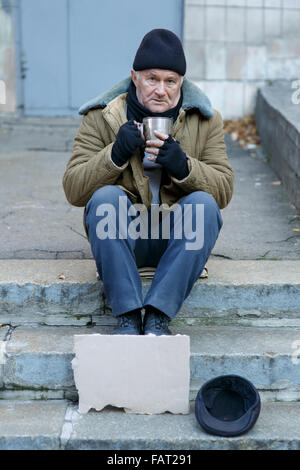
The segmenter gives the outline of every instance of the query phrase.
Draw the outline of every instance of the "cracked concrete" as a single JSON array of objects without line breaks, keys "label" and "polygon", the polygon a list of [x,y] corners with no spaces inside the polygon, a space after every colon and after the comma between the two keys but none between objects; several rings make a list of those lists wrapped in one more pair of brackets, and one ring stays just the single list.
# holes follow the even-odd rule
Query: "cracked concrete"
[{"label": "cracked concrete", "polygon": [[[207,263],[209,278],[198,280],[174,321],[184,324],[228,324],[267,325],[275,322],[277,326],[299,325],[299,294],[300,290],[299,277],[299,260],[232,260],[212,258]],[[92,323],[103,325],[113,325],[115,320],[108,302],[104,295],[103,284],[97,280],[95,261],[82,259],[72,260],[42,260],[26,259],[24,260],[0,260],[0,323],[15,325],[25,324],[54,325],[84,325]],[[143,297],[151,285],[151,279],[142,279]]]},{"label": "cracked concrete", "polygon": [[[92,254],[82,224],[83,208],[72,207],[66,200],[62,186],[62,177],[71,154],[73,140],[82,118],[35,118],[0,120],[0,136],[1,140],[0,155],[1,166],[0,187],[0,197],[2,202],[0,210],[1,229],[0,236],[0,259],[92,259]],[[226,143],[230,162],[235,172],[235,190],[231,203],[222,212],[224,223],[222,230],[212,253],[212,257],[228,259],[300,259],[300,233],[292,230],[300,227],[300,216],[295,208],[290,202],[282,185],[274,184],[278,178],[268,164],[268,158],[260,148],[249,151],[244,150],[226,136]]]}]

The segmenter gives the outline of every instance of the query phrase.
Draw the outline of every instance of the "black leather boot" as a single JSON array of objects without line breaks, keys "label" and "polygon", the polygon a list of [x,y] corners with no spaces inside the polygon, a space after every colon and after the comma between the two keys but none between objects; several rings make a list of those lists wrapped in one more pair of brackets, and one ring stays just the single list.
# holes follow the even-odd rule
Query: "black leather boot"
[{"label": "black leather boot", "polygon": [[114,335],[138,335],[142,334],[142,327],[141,310],[135,310],[118,316],[117,319],[118,323],[112,333]]},{"label": "black leather boot", "polygon": [[146,311],[144,318],[144,335],[153,334],[158,336],[163,335],[172,335],[172,333],[168,327],[170,320],[168,316],[156,309],[150,309],[149,307]]}]

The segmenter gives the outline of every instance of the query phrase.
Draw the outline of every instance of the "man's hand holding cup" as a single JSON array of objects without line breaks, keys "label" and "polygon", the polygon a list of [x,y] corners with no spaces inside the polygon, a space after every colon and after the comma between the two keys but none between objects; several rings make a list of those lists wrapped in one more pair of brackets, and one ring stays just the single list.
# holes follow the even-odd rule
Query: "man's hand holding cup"
[{"label": "man's hand holding cup", "polygon": [[147,158],[151,161],[161,164],[170,174],[172,176],[179,180],[183,179],[188,175],[189,171],[187,161],[187,157],[181,148],[180,145],[170,134],[168,135],[158,131],[153,131],[157,139],[147,140],[146,145],[145,152],[152,155]]}]

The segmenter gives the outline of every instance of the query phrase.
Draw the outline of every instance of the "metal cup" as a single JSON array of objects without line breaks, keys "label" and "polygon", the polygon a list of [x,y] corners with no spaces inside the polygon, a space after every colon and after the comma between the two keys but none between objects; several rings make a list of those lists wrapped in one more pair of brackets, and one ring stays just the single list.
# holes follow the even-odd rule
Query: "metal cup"
[{"label": "metal cup", "polygon": [[164,133],[168,135],[172,133],[173,120],[172,118],[164,117],[147,117],[143,119],[143,132],[146,140],[157,140],[157,136],[155,136],[154,132],[155,130]]}]

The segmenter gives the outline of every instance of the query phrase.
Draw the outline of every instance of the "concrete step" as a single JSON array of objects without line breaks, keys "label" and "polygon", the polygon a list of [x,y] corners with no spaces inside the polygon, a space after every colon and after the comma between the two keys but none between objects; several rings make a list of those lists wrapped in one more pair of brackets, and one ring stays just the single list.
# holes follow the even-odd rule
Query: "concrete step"
[{"label": "concrete step", "polygon": [[[230,324],[252,326],[300,326],[300,260],[240,260],[232,260],[211,258],[208,262],[209,278],[197,281],[174,321],[173,325],[226,325]],[[101,281],[97,281],[94,260],[0,260],[0,323],[13,326],[28,325],[65,325],[82,326],[91,324],[105,326],[113,325],[116,321],[105,297]],[[152,280],[143,280],[143,293],[146,294]]]},{"label": "concrete step", "polygon": [[92,410],[87,415],[80,415],[77,410],[77,406],[64,400],[49,400],[47,401],[25,401],[21,402],[9,401],[0,401],[0,450],[52,450],[56,449],[77,450],[168,450],[300,450],[300,403],[263,403],[259,417],[254,427],[247,433],[238,437],[228,438],[223,438],[205,433],[199,425],[194,414],[194,408],[192,404],[188,415],[173,415],[169,413],[158,415],[143,415],[127,414],[123,411],[109,406],[100,412]]},{"label": "concrete step", "polygon": [[21,119],[0,119],[1,138],[1,150],[3,153],[12,152],[23,152],[27,150],[34,151],[65,152],[70,153],[72,149],[74,138],[82,120],[81,116],[67,117],[61,117],[57,116],[53,117],[48,116],[42,117],[24,117]]},{"label": "concrete step", "polygon": [[[237,374],[248,378],[259,390],[262,401],[280,400],[285,401],[300,400],[300,328],[289,328],[213,326],[195,326],[171,326],[173,334],[185,334],[190,336],[190,401],[194,400],[201,385],[211,378],[225,374]],[[71,363],[73,356],[73,334],[81,334],[110,333],[112,327],[56,327],[52,326],[36,327],[21,327],[13,328],[7,326],[0,329],[0,399],[70,399],[74,401],[78,399]]]}]

